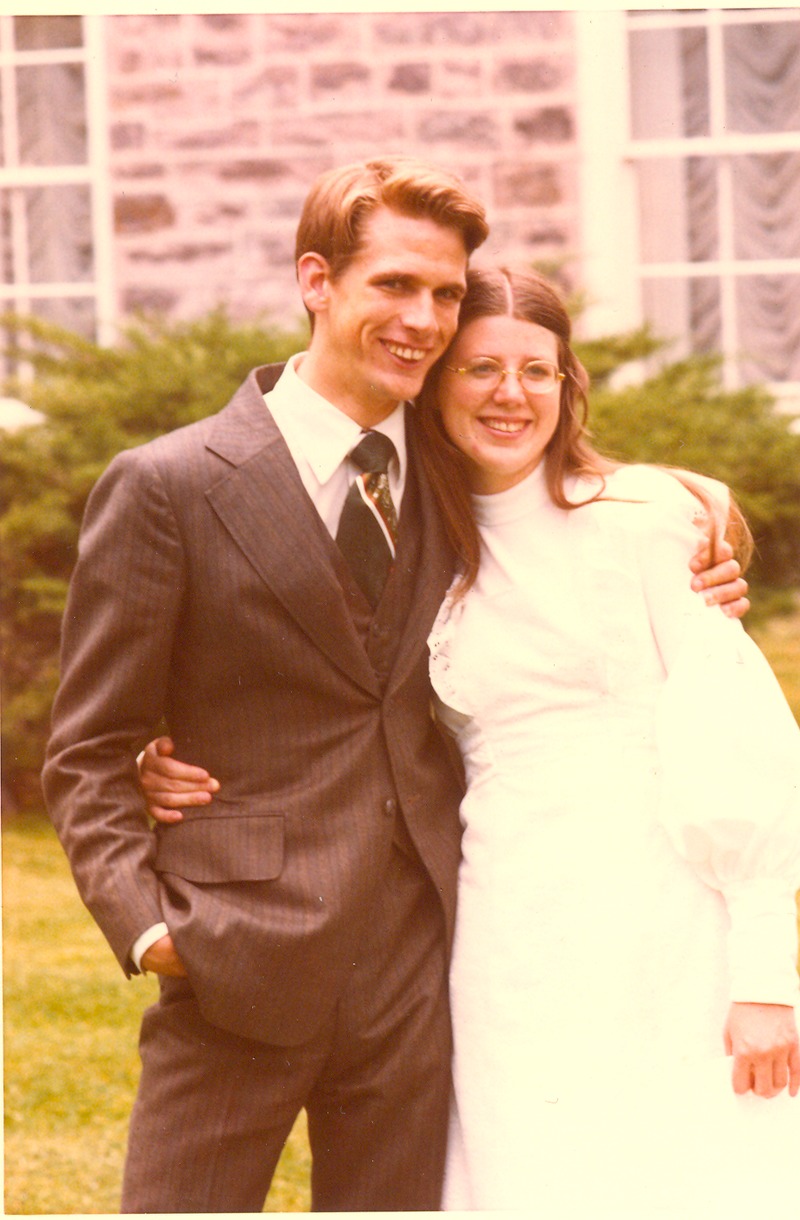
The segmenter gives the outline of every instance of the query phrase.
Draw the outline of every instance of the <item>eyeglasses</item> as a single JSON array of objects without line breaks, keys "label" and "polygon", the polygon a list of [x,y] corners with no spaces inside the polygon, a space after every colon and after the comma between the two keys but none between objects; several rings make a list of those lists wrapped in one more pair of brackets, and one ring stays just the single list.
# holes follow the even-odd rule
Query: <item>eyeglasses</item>
[{"label": "eyeglasses", "polygon": [[514,375],[525,393],[532,395],[542,395],[552,392],[566,376],[556,366],[549,362],[536,360],[529,362],[517,370],[504,368],[499,361],[489,357],[475,359],[465,366],[459,368],[445,366],[449,371],[462,375],[471,386],[489,393],[496,391],[505,376]]}]

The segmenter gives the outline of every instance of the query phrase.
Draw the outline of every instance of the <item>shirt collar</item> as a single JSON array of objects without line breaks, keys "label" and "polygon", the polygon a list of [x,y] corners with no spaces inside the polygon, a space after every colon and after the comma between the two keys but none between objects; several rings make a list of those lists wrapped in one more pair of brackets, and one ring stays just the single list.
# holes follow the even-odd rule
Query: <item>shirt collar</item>
[{"label": "shirt collar", "polygon": [[[297,370],[305,352],[289,358],[276,386],[265,395],[265,400],[293,455],[302,454],[320,484],[325,484],[345,460],[364,430],[360,425],[314,390],[298,376]],[[393,412],[373,429],[387,435],[394,444],[399,465],[399,478],[404,479],[406,460],[405,413],[402,401]]]}]

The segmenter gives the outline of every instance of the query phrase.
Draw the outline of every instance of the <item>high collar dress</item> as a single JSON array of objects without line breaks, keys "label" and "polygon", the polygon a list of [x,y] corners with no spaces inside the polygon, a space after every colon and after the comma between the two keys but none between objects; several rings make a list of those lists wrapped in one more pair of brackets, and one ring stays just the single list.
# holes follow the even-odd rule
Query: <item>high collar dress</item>
[{"label": "high collar dress", "polygon": [[[552,505],[541,466],[509,492],[474,499],[484,548],[479,579],[464,599],[445,602],[431,636],[431,672],[440,717],[459,742],[469,785],[461,810],[464,832],[451,986],[454,1044],[454,1098],[444,1208],[521,1208],[545,1220],[557,1217],[791,1215],[764,1207],[799,1206],[800,1098],[735,1097],[722,1033],[730,1000],[794,1005],[798,998],[796,889],[800,886],[800,734],[775,677],[744,629],[690,590],[689,561],[697,546],[702,505],[672,474],[643,467],[625,467],[609,476],[600,501],[567,511]],[[575,502],[592,498],[600,484],[574,479],[567,490]]]}]

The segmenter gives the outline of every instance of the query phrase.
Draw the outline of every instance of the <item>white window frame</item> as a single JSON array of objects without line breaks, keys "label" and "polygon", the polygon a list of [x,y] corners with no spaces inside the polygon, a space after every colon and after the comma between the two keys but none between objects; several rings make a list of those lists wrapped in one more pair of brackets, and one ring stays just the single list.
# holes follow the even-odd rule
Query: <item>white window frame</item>
[{"label": "white window frame", "polygon": [[[736,359],[737,339],[735,291],[737,278],[762,274],[800,274],[800,258],[748,260],[735,259],[730,156],[800,150],[800,132],[740,134],[727,132],[724,127],[723,30],[733,24],[784,22],[798,16],[798,9],[776,9],[578,13],[576,19],[579,95],[579,120],[582,160],[581,189],[582,249],[585,286],[590,300],[584,323],[590,335],[637,326],[643,319],[641,289],[646,280],[680,277],[688,279],[711,276],[720,280],[724,385],[731,390],[740,384]],[[630,130],[630,87],[627,46],[628,31],[674,28],[701,27],[707,31],[709,51],[710,135],[670,139],[633,139]],[[720,219],[719,258],[708,262],[641,262],[635,164],[646,158],[681,158],[689,156],[712,156],[718,159],[720,191],[718,214]],[[800,382],[773,383],[770,388],[786,406],[800,411]]]},{"label": "white window frame", "polygon": [[[0,308],[29,313],[36,299],[79,298],[93,300],[97,340],[103,344],[114,339],[115,301],[113,282],[112,210],[109,171],[108,134],[103,16],[82,15],[82,46],[37,50],[17,50],[13,42],[13,16],[0,15],[0,85],[3,107],[3,162],[0,166],[0,188],[9,193],[12,218],[12,247],[13,283],[0,285]],[[87,163],[79,165],[21,165],[14,73],[18,66],[74,63],[83,65],[86,94]],[[24,187],[83,184],[89,188],[91,204],[91,237],[93,249],[93,279],[79,282],[61,281],[31,281]]]}]

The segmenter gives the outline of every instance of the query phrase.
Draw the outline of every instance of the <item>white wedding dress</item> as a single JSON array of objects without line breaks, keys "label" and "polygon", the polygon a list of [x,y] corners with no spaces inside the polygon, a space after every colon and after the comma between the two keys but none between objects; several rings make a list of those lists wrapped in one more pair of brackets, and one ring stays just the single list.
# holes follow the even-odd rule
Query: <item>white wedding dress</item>
[{"label": "white wedding dress", "polygon": [[[517,1208],[542,1220],[555,1218],[800,1216],[800,1098],[734,1096],[722,1034],[730,1000],[795,1004],[798,996],[796,887],[800,886],[800,733],[769,666],[742,628],[690,591],[688,561],[697,544],[698,501],[667,473],[631,466],[611,475],[603,503],[563,512],[549,501],[541,468],[508,492],[475,499],[485,549],[478,583],[463,601],[444,604],[431,637],[431,672],[441,717],[456,736],[468,769],[456,939],[451,973],[455,1090],[444,1204],[446,1210]],[[585,499],[596,486],[575,481],[569,498]]]}]

